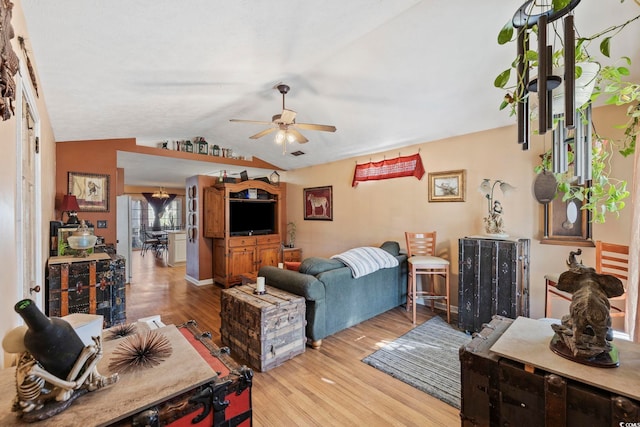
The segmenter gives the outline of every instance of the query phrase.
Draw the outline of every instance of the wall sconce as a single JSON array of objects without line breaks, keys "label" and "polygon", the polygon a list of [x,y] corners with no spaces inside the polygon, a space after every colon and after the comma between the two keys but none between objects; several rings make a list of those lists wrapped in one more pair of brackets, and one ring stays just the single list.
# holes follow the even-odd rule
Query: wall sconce
[{"label": "wall sconce", "polygon": [[61,216],[61,222],[65,211],[69,215],[66,224],[79,224],[80,222],[77,216],[77,212],[80,208],[75,195],[68,194],[63,196],[62,202],[60,206]]},{"label": "wall sconce", "polygon": [[499,201],[494,199],[494,191],[497,184],[505,196],[516,188],[506,182],[501,180],[495,180],[492,184],[490,179],[484,179],[480,185],[479,190],[485,197],[487,200],[487,216],[483,219],[485,226],[485,231],[487,235],[498,237],[508,237],[504,230],[504,224],[502,218],[502,206]]}]

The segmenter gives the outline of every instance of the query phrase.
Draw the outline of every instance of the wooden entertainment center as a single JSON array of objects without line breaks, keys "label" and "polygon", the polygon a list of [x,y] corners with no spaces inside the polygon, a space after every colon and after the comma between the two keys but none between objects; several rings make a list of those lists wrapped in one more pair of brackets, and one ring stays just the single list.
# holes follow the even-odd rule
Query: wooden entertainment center
[{"label": "wooden entertainment center", "polygon": [[284,191],[280,185],[274,185],[258,180],[249,180],[238,183],[220,183],[204,189],[204,236],[213,239],[213,280],[227,288],[242,281],[242,274],[257,272],[261,266],[268,265],[277,266],[282,260],[282,232],[285,221],[284,210]]}]

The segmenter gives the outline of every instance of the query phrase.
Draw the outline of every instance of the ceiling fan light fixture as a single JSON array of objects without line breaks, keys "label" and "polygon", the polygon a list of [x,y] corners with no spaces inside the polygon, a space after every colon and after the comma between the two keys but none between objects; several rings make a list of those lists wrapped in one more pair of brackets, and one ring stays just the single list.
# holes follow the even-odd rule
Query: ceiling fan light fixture
[{"label": "ceiling fan light fixture", "polygon": [[258,139],[268,134],[274,133],[274,142],[278,145],[282,145],[284,155],[286,143],[292,144],[295,142],[303,144],[309,141],[299,130],[306,130],[330,132],[336,132],[336,126],[310,123],[297,123],[295,119],[297,112],[287,109],[285,105],[285,96],[288,92],[290,88],[284,84],[279,84],[273,88],[276,89],[282,94],[282,112],[272,116],[271,122],[239,119],[229,119],[233,122],[241,122],[268,125],[270,127],[249,137],[251,139]]}]

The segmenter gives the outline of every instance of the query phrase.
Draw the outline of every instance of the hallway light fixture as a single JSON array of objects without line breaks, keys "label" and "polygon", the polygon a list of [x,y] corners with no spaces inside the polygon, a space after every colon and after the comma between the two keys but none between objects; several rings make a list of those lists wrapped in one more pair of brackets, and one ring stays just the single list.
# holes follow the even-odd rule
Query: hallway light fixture
[{"label": "hallway light fixture", "polygon": [[154,192],[151,197],[161,199],[167,199],[171,196],[164,190],[164,187],[160,187],[160,189]]}]

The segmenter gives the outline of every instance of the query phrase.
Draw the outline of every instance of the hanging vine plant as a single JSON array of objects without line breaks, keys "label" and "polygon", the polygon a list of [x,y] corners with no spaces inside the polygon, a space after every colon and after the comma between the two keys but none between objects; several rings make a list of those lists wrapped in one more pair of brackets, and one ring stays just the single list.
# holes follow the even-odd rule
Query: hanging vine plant
[{"label": "hanging vine plant", "polygon": [[[569,144],[568,160],[570,167],[567,172],[555,174],[558,192],[563,193],[563,201],[575,199],[583,203],[582,208],[591,212],[593,222],[604,223],[608,213],[612,213],[618,216],[620,211],[625,207],[624,199],[628,198],[630,193],[627,189],[627,182],[610,176],[608,172],[611,168],[610,162],[613,153],[619,149],[610,140],[594,139],[592,146],[592,180],[589,186],[577,185],[573,171],[574,160],[573,143]],[[541,156],[541,164],[535,167],[535,172],[540,173],[551,170],[552,156],[550,149]]]},{"label": "hanging vine plant", "polygon": [[[589,46],[594,42],[599,42],[599,51],[605,58],[610,58],[612,40],[627,26],[640,20],[640,14],[620,24],[607,28],[590,36],[577,38],[575,53],[575,78],[579,79],[583,71],[581,64],[588,63],[597,63],[599,69],[594,78],[593,90],[588,101],[582,105],[575,105],[581,114],[586,108],[598,100],[606,105],[627,105],[627,122],[615,127],[623,130],[623,136],[618,141],[603,137],[593,128],[591,154],[592,178],[589,185],[578,185],[571,166],[567,172],[554,174],[557,182],[557,191],[564,194],[563,201],[574,199],[583,202],[582,209],[590,210],[592,221],[603,223],[610,212],[617,215],[625,206],[624,200],[629,196],[626,181],[611,176],[611,158],[617,153],[627,157],[635,152],[637,138],[640,131],[640,83],[627,80],[630,75],[631,59],[623,55],[614,65],[604,65],[589,53]],[[509,109],[511,116],[515,114],[519,103],[524,102],[529,93],[519,96],[517,80],[524,78],[518,75],[517,65],[520,61],[517,57],[508,68],[500,73],[494,80],[494,86],[505,91],[499,109]],[[516,41],[513,23],[511,19],[501,30],[497,42],[501,45]],[[542,162],[534,168],[536,173],[547,172],[551,170],[552,155],[550,150],[541,156]],[[551,59],[553,67],[563,67],[565,59],[563,46],[552,52]],[[538,52],[534,50],[526,50],[523,54],[528,62],[528,69],[533,71],[538,65]],[[572,0],[553,0],[551,6],[555,10],[561,10],[569,5]],[[573,145],[569,143],[568,162],[572,166],[574,156]],[[532,33],[537,34],[537,25],[532,28]],[[512,76],[516,76],[514,84]]]}]

